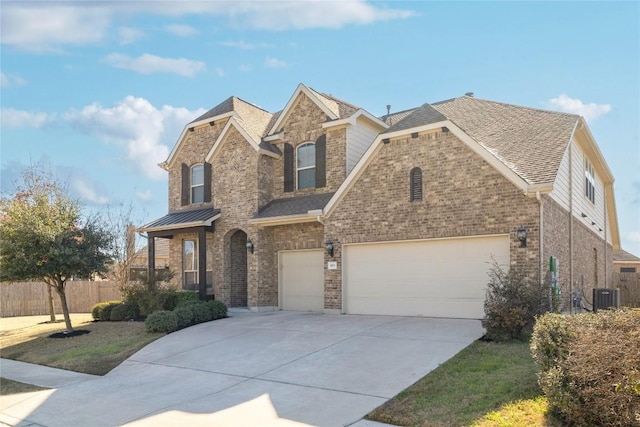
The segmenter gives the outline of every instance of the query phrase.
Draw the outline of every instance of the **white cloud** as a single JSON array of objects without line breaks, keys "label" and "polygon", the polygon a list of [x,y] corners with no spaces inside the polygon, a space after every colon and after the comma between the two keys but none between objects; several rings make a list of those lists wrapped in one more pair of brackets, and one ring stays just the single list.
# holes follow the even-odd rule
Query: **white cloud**
[{"label": "white cloud", "polygon": [[242,73],[246,73],[250,71],[251,71],[252,68],[251,65],[247,64],[243,64],[238,67],[239,71],[244,72]]},{"label": "white cloud", "polygon": [[7,87],[23,85],[27,83],[24,79],[18,76],[13,76],[7,75],[2,72],[0,72],[0,87]]},{"label": "white cloud", "polygon": [[610,104],[602,104],[590,103],[586,104],[581,100],[576,98],[572,98],[565,94],[562,94],[547,101],[547,105],[549,108],[572,114],[577,114],[584,117],[587,120],[594,120],[601,116],[610,112],[612,108]]},{"label": "white cloud", "polygon": [[266,43],[260,42],[262,43],[248,43],[242,40],[238,41],[231,41],[219,42],[220,45],[228,47],[232,47],[244,50],[249,50],[259,48],[272,48],[273,45]]},{"label": "white cloud", "polygon": [[80,198],[89,203],[95,205],[107,205],[109,202],[109,198],[103,195],[100,195],[96,189],[92,187],[89,183],[81,179],[75,179],[72,183],[72,188],[80,197]]},{"label": "white cloud", "polygon": [[284,61],[272,57],[268,57],[265,61],[265,66],[268,68],[284,68],[288,66],[288,64]]},{"label": "white cloud", "polygon": [[110,23],[111,11],[102,3],[94,3],[90,6],[71,3],[3,2],[0,21],[2,28],[2,43],[18,49],[34,52],[58,52],[61,45],[82,45],[99,42],[104,38]]},{"label": "white cloud", "polygon": [[75,111],[65,114],[65,118],[70,124],[83,132],[97,137],[104,141],[116,144],[125,151],[125,158],[133,168],[140,170],[143,175],[155,179],[163,179],[166,175],[157,165],[168,157],[169,147],[174,145],[185,124],[204,113],[204,109],[193,111],[186,109],[167,105],[157,108],[146,99],[128,96],[123,100],[114,106],[105,108],[96,103],[86,106],[80,111]]},{"label": "white cloud", "polygon": [[223,68],[217,67],[215,70],[216,75],[219,77],[224,77],[226,74]]},{"label": "white cloud", "polygon": [[113,53],[106,56],[104,60],[107,64],[111,65],[117,68],[132,70],[142,74],[167,73],[172,73],[188,77],[193,77],[196,73],[206,70],[205,62],[189,60],[184,58],[173,59],[175,58],[164,58],[150,54],[144,54],[136,58],[123,54]]},{"label": "white cloud", "polygon": [[188,25],[183,25],[175,24],[173,25],[169,25],[165,26],[165,30],[168,32],[180,37],[186,37],[193,36],[199,32],[193,27]]},{"label": "white cloud", "polygon": [[10,108],[4,108],[0,110],[0,117],[1,127],[6,128],[19,128],[23,127],[40,128],[52,124],[55,119],[55,114],[36,112],[32,112]]},{"label": "white cloud", "polygon": [[144,191],[136,191],[135,194],[136,198],[140,200],[140,201],[147,202],[152,200],[153,198],[152,192],[150,190],[146,190]]},{"label": "white cloud", "polygon": [[133,28],[125,27],[121,27],[118,31],[118,35],[119,43],[122,45],[130,44],[145,36],[145,34],[143,31]]},{"label": "white cloud", "polygon": [[[415,13],[409,10],[389,8],[362,0],[329,1],[314,0],[285,2],[259,1],[207,1],[185,2],[154,1],[126,2],[3,2],[0,25],[2,29],[2,43],[21,50],[36,52],[60,52],[63,46],[95,44],[105,40],[115,19],[131,19],[134,15],[149,14],[174,16],[207,15],[226,19],[228,25],[239,28],[270,30],[299,30],[317,28],[337,29],[349,25],[364,25],[382,21],[410,18]],[[174,34],[183,35],[189,32],[187,25],[173,26]]]}]

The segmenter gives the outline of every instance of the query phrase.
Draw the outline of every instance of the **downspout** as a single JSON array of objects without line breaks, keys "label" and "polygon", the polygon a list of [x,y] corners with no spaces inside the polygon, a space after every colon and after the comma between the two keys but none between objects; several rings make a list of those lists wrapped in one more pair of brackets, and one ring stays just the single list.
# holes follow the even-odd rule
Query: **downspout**
[{"label": "downspout", "polygon": [[571,299],[570,308],[570,313],[573,314],[573,224],[574,220],[573,209],[573,163],[572,158],[573,146],[573,142],[571,139],[569,149],[569,218],[569,291]]},{"label": "downspout", "polygon": [[608,281],[608,263],[607,248],[608,250],[607,237],[608,222],[607,215],[607,200],[606,189],[603,188],[603,199],[604,221],[603,227],[604,231],[604,276],[605,288],[609,288],[610,283],[612,287],[614,285]]},{"label": "downspout", "polygon": [[544,266],[544,258],[543,245],[544,241],[543,210],[543,205],[541,197],[540,191],[536,191],[536,199],[539,204],[539,278],[540,286],[544,287],[545,283]]}]

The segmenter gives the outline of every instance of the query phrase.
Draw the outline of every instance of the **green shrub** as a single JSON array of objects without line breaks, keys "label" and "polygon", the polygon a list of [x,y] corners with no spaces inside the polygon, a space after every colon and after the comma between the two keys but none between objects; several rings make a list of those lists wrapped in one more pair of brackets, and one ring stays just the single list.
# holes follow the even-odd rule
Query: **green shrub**
[{"label": "green shrub", "polygon": [[100,320],[101,318],[101,313],[105,306],[109,305],[109,302],[102,302],[95,304],[92,308],[92,318],[95,320]]},{"label": "green shrub", "polygon": [[128,303],[123,303],[112,308],[110,318],[111,321],[138,320],[139,316],[139,311],[137,305]]},{"label": "green shrub", "polygon": [[211,313],[213,320],[224,318],[227,316],[227,308],[225,304],[220,301],[213,300],[207,302],[208,307]]},{"label": "green shrub", "polygon": [[569,425],[640,426],[640,310],[620,309],[566,316],[547,314],[536,321],[531,343],[532,355],[538,367],[538,381],[551,406]]},{"label": "green shrub", "polygon": [[178,328],[178,321],[177,317],[175,313],[170,311],[160,310],[161,311],[156,311],[148,315],[145,321],[146,332],[159,332],[170,333],[176,331]]},{"label": "green shrub", "polygon": [[189,304],[195,302],[199,300],[199,295],[197,292],[189,291],[174,291],[168,293],[164,302],[164,310],[173,310],[178,307],[186,303]]},{"label": "green shrub", "polygon": [[189,305],[193,313],[194,319],[195,324],[206,322],[213,320],[213,315],[211,311],[207,302],[201,301],[197,302]]},{"label": "green shrub", "polygon": [[103,321],[109,321],[110,319],[112,309],[122,303],[122,301],[114,300],[115,301],[110,301],[106,303],[106,304],[100,311],[100,320]]},{"label": "green shrub", "polygon": [[485,317],[481,322],[486,331],[486,337],[491,340],[498,341],[506,341],[512,339],[526,340],[532,331],[536,315],[541,314],[545,298],[544,289],[534,280],[512,269],[506,272],[495,262],[489,272],[490,281],[489,281],[484,305]]},{"label": "green shrub", "polygon": [[193,311],[191,305],[182,305],[173,310],[177,318],[177,325],[178,329],[183,329],[190,326],[194,324],[194,316]]}]

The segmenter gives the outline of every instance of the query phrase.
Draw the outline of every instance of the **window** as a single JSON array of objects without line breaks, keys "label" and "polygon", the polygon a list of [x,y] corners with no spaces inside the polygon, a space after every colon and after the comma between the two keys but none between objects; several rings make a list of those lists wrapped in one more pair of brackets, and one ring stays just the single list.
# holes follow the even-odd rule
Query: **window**
[{"label": "window", "polygon": [[297,155],[296,172],[297,170],[297,189],[316,188],[316,148],[314,143],[306,143],[301,145],[296,149]]},{"label": "window", "polygon": [[191,203],[204,203],[204,164],[196,164],[191,169],[191,178],[190,182],[191,186]]},{"label": "window", "polygon": [[637,269],[636,267],[620,267],[620,273],[636,273]]},{"label": "window", "polygon": [[197,290],[198,278],[198,259],[197,240],[193,239],[183,240],[183,286],[182,284],[184,290]]},{"label": "window", "polygon": [[595,204],[595,177],[593,167],[589,161],[585,157],[585,195],[591,202]]},{"label": "window", "polygon": [[410,172],[410,202],[419,201],[423,200],[422,175],[422,171],[419,167],[414,167]]}]

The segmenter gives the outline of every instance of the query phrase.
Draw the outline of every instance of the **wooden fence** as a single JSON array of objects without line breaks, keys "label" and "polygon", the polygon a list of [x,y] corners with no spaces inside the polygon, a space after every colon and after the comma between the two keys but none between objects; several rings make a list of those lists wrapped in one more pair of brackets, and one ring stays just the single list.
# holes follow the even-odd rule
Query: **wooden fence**
[{"label": "wooden fence", "polygon": [[634,307],[640,307],[640,272],[628,273],[614,272],[613,287],[620,289],[620,302],[621,306]]},{"label": "wooden fence", "polygon": [[[49,315],[48,295],[47,286],[44,282],[18,282],[16,283],[0,283],[0,317],[6,317],[36,315]],[[121,299],[121,294],[110,281],[68,281],[66,285],[66,295],[69,311],[73,313],[91,312],[92,306],[99,302]],[[53,290],[54,307],[56,314],[62,314],[59,295]]]}]

